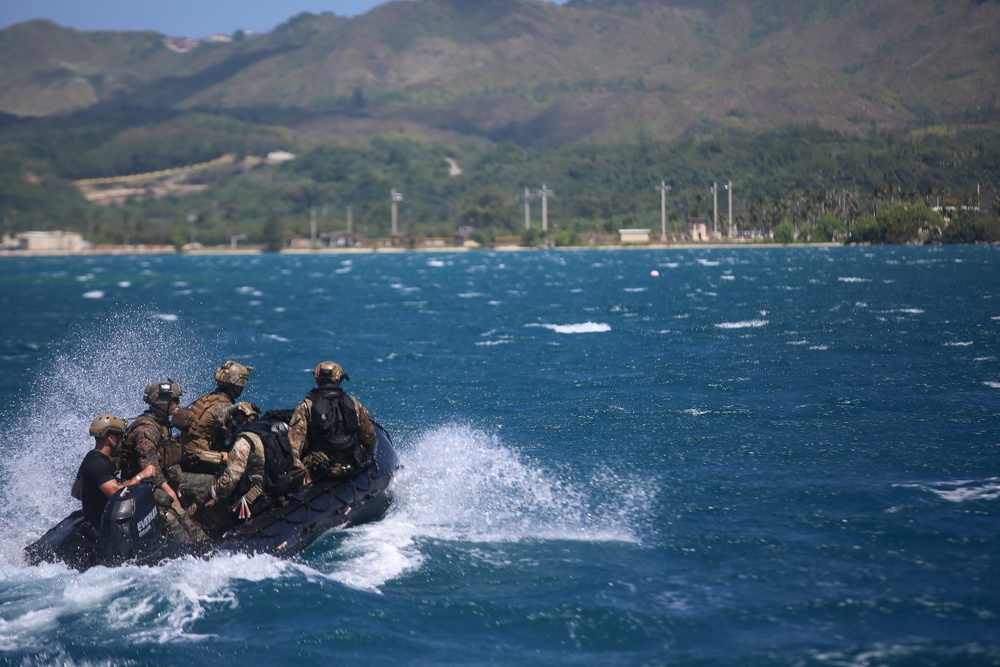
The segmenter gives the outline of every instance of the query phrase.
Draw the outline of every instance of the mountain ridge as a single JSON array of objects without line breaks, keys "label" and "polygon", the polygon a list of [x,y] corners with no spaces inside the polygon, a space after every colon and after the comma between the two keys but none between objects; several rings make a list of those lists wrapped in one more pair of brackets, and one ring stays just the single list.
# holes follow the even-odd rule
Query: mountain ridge
[{"label": "mountain ridge", "polygon": [[778,0],[717,0],[709,2],[607,2],[575,0],[561,6],[534,0],[502,0],[470,4],[446,0],[384,3],[360,17],[300,14],[268,34],[201,46],[184,55],[167,51],[156,33],[84,33],[39,20],[0,30],[0,112],[48,118],[112,102],[219,113],[265,107],[423,124],[430,128],[543,148],[580,141],[614,142],[649,137],[668,139],[701,125],[763,130],[788,123],[814,122],[825,128],[858,134],[875,127],[898,127],[996,106],[1000,65],[1000,1],[943,3],[938,0],[856,0],[789,3]]}]

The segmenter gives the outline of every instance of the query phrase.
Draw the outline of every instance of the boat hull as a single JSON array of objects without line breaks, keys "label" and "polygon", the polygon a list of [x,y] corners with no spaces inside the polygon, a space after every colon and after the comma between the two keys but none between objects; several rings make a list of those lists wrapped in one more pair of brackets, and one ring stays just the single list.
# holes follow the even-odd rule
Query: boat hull
[{"label": "boat hull", "polygon": [[[82,510],[75,511],[24,550],[26,559],[32,566],[44,562],[61,562],[81,571],[96,565],[115,566],[125,563],[154,564],[167,559],[188,555],[207,556],[217,553],[270,554],[281,557],[292,557],[307,548],[328,530],[374,521],[382,517],[391,504],[390,482],[400,462],[390,437],[380,425],[376,425],[378,441],[372,456],[357,474],[349,478],[314,483],[299,490],[284,504],[257,515],[212,542],[192,544],[176,543],[167,538],[161,520],[156,513],[151,487],[144,485],[123,489],[111,499],[103,517],[100,533],[84,524]],[[151,507],[155,520],[150,521]]]}]

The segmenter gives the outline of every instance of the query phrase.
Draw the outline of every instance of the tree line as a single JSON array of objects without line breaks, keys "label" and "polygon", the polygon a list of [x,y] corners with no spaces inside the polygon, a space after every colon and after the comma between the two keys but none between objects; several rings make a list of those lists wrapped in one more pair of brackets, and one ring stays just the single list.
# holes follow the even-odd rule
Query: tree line
[{"label": "tree line", "polygon": [[[728,185],[732,183],[732,218],[735,232],[783,242],[829,240],[884,243],[996,241],[1000,168],[1000,133],[990,123],[963,130],[876,131],[854,137],[808,125],[757,133],[706,128],[671,141],[643,141],[625,145],[576,144],[546,151],[526,149],[510,143],[434,143],[419,135],[395,132],[340,145],[316,145],[286,131],[224,116],[168,114],[154,122],[122,112],[117,121],[76,119],[56,135],[54,121],[0,123],[0,205],[6,230],[59,229],[78,231],[98,243],[226,244],[238,235],[248,243],[264,244],[264,235],[309,236],[313,219],[325,232],[344,230],[349,207],[355,230],[364,239],[390,236],[390,190],[400,191],[399,230],[404,237],[452,236],[459,227],[471,227],[474,238],[487,245],[500,237],[521,236],[525,243],[571,244],[626,228],[661,229],[661,181],[667,186],[667,233],[678,238],[695,219],[728,234]],[[175,167],[213,159],[224,153],[235,153],[237,164],[200,173],[193,182],[205,189],[107,207],[85,202],[72,186],[72,180]],[[240,158],[280,148],[291,150],[299,157],[283,165],[247,169]],[[525,230],[525,189],[533,198],[544,183],[548,188],[548,236],[541,233],[541,201],[529,198],[531,229]],[[461,165],[461,175],[450,175],[447,157]]]}]

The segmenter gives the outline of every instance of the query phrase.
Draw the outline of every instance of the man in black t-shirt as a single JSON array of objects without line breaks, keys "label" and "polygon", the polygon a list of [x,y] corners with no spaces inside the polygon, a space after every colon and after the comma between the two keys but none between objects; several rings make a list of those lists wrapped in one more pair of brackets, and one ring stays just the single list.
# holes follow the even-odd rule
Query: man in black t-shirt
[{"label": "man in black t-shirt", "polygon": [[73,495],[82,501],[85,521],[96,529],[100,526],[101,519],[109,498],[122,488],[152,478],[155,473],[154,467],[149,465],[127,481],[119,482],[112,458],[119,455],[125,429],[125,422],[113,414],[101,414],[94,419],[89,429],[89,434],[95,438],[95,448],[87,453],[79,469]]}]

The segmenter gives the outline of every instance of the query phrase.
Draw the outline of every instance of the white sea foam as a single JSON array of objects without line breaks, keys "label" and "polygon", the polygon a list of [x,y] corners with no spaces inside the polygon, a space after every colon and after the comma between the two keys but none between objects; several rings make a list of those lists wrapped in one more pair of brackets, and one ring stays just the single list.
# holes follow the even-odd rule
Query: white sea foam
[{"label": "white sea foam", "polygon": [[852,283],[866,283],[871,282],[871,280],[857,277],[838,277],[839,282]]},{"label": "white sea foam", "polygon": [[968,480],[946,481],[924,484],[899,484],[895,486],[921,489],[932,493],[942,499],[951,502],[961,502],[981,500],[995,500],[1000,498],[1000,477],[992,477],[981,480]]},{"label": "white sea foam", "polygon": [[[151,326],[147,324],[158,317],[153,314],[130,312],[126,314],[113,313],[99,322],[81,325],[71,338],[74,346],[46,361],[46,373],[41,373],[26,387],[22,402],[1,418],[8,427],[0,458],[0,565],[23,563],[22,548],[80,505],[67,493],[81,460],[93,443],[86,430],[96,413],[113,412],[123,417],[133,417],[142,412],[141,390],[148,382],[170,376],[184,384],[188,378],[198,377],[215,361],[212,354],[199,358],[179,329],[169,320]],[[67,387],[72,387],[72,401],[65,400]]]},{"label": "white sea foam", "polygon": [[634,288],[625,288],[624,291],[628,293],[638,293],[645,292],[649,289],[645,287],[638,287]]},{"label": "white sea foam", "polygon": [[179,320],[178,315],[174,314],[164,313],[158,313],[153,315],[154,318],[164,321],[169,322],[175,322]]},{"label": "white sea foam", "polygon": [[[613,541],[636,542],[636,523],[648,514],[655,498],[651,485],[604,472],[581,482],[570,481],[536,463],[505,444],[499,437],[466,425],[450,424],[428,431],[400,450],[403,465],[393,482],[394,503],[385,519],[327,536],[317,545],[322,554],[311,567],[348,586],[378,592],[385,583],[421,567],[428,557],[421,548],[429,540],[462,543],[474,551],[477,544],[532,540]],[[614,498],[602,501],[610,488]],[[332,543],[327,553],[321,551],[327,543]]]},{"label": "white sea foam", "polygon": [[754,319],[755,320],[750,320],[734,322],[724,322],[715,324],[714,326],[721,329],[732,329],[755,328],[766,326],[769,322],[768,320]]},{"label": "white sea foam", "polygon": [[967,347],[973,345],[973,341],[950,341],[943,344],[944,346],[949,347]]},{"label": "white sea foam", "polygon": [[93,290],[84,293],[81,297],[88,299],[100,299],[104,297],[105,293],[100,290]]},{"label": "white sea foam", "polygon": [[984,381],[983,384],[989,387],[994,388],[1000,389],[1000,382],[996,381]]},{"label": "white sea foam", "polygon": [[720,265],[720,261],[713,261],[700,258],[696,261],[701,265],[707,267],[716,267]]},{"label": "white sea foam", "polygon": [[119,287],[123,288],[127,288],[131,287],[132,282],[128,281],[120,281],[117,283]]},{"label": "white sea foam", "polygon": [[586,322],[584,323],[562,325],[538,323],[539,324],[527,324],[526,327],[539,327],[548,329],[561,334],[601,333],[611,331],[611,326],[605,323]]}]

